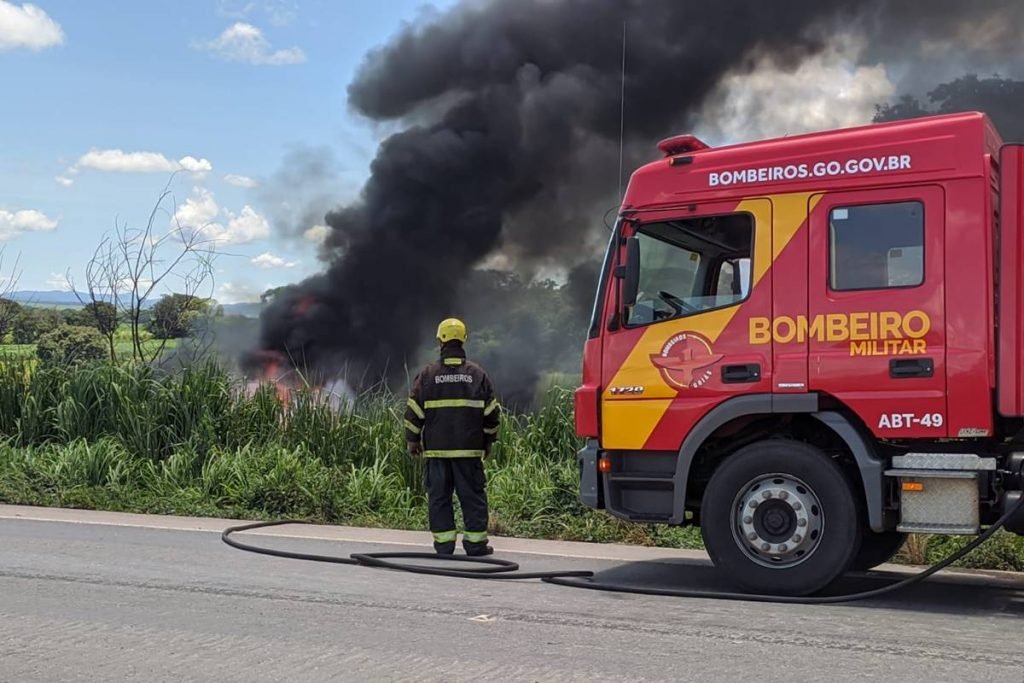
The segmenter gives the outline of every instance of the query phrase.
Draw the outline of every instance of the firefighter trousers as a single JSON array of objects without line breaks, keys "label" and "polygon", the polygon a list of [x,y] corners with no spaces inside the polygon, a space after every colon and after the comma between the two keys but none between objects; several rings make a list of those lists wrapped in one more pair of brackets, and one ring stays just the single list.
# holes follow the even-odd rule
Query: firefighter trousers
[{"label": "firefighter trousers", "polygon": [[469,555],[487,547],[488,505],[486,491],[486,481],[483,463],[479,457],[466,458],[425,458],[425,482],[428,495],[428,513],[430,529],[433,535],[435,549],[439,552],[453,552],[457,536],[452,495],[457,493],[464,520],[463,547]]}]

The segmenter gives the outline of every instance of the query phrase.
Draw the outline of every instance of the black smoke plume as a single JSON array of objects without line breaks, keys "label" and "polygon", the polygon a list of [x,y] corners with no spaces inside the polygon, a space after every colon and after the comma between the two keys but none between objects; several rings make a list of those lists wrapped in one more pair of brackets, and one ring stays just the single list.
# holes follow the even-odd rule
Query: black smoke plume
[{"label": "black smoke plume", "polygon": [[[567,272],[590,263],[586,282],[577,277],[571,288],[580,294],[582,317],[589,313],[594,263],[607,234],[601,215],[618,200],[622,50],[623,28],[627,29],[625,96],[625,163],[627,171],[653,156],[657,139],[693,128],[696,113],[725,75],[751,69],[767,54],[778,64],[795,66],[824,47],[835,30],[861,26],[875,55],[897,54],[920,41],[985,40],[987,25],[995,40],[1008,41],[1004,26],[1020,26],[1021,2],[941,0],[718,0],[710,3],[691,0],[468,0],[437,19],[406,28],[388,44],[370,53],[348,92],[351,107],[366,118],[402,128],[381,144],[358,201],[327,213],[326,271],[276,296],[262,314],[261,348],[280,352],[302,367],[334,373],[343,363],[353,384],[403,379],[439,319],[460,313],[466,279],[475,267],[500,252],[528,277],[533,270],[557,265]],[[535,379],[536,366],[528,373],[532,332],[510,319],[504,331],[522,347],[496,379],[499,391],[517,391]]]}]

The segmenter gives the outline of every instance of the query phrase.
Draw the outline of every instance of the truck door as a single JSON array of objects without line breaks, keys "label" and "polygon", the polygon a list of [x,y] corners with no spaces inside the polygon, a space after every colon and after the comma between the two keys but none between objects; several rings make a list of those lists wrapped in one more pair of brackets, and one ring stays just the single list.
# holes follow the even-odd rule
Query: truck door
[{"label": "truck door", "polygon": [[944,261],[944,194],[937,186],[820,194],[811,214],[808,274],[808,317],[799,327],[808,342],[810,390],[833,396],[853,410],[878,437],[943,437],[947,435]]},{"label": "truck door", "polygon": [[[636,238],[639,256],[638,294],[634,305],[617,307],[616,324],[605,334],[602,379],[601,443],[605,449],[676,451],[690,428],[711,408],[735,395],[771,391],[772,344],[752,346],[748,338],[749,318],[771,316],[772,201],[765,198],[719,202],[666,212],[651,213],[627,226],[626,235]],[[621,288],[613,292],[611,299],[621,296]],[[623,246],[620,264],[628,248]]]}]

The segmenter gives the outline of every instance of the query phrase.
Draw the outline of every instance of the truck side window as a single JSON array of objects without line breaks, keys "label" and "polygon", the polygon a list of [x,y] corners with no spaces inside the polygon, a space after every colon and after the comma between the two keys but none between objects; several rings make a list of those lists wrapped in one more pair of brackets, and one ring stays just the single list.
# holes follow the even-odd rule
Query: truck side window
[{"label": "truck side window", "polygon": [[924,280],[924,207],[920,201],[832,208],[829,217],[829,254],[830,288],[834,291],[864,290],[919,286]]},{"label": "truck side window", "polygon": [[753,240],[753,219],[748,213],[647,224],[641,226],[637,233],[640,249],[640,277],[637,301],[627,312],[627,326],[648,324],[738,304],[747,297],[750,287],[750,263]]}]

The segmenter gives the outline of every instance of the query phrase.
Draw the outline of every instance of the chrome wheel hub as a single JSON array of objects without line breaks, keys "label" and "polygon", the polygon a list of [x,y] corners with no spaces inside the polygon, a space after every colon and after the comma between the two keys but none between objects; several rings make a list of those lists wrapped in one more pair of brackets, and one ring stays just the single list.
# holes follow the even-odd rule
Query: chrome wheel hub
[{"label": "chrome wheel hub", "polygon": [[774,568],[788,568],[804,562],[820,544],[824,522],[823,510],[817,496],[805,483],[790,475],[770,474],[758,478],[748,483],[737,496],[734,506],[735,516],[733,526],[734,537],[738,545],[749,558],[761,565]]}]

